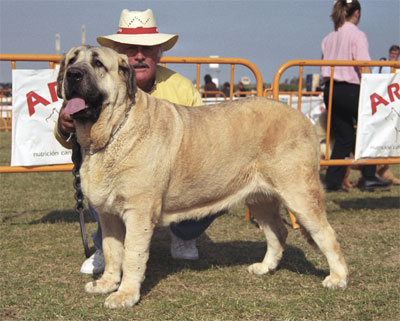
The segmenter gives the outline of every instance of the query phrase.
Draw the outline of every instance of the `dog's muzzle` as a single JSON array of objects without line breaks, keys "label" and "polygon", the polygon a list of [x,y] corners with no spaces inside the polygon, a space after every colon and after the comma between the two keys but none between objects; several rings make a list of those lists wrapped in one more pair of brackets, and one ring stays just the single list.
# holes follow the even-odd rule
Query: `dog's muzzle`
[{"label": "dog's muzzle", "polygon": [[78,83],[82,81],[83,77],[84,76],[82,71],[80,69],[76,68],[71,68],[67,71],[66,75],[67,81],[71,83]]},{"label": "dog's muzzle", "polygon": [[66,74],[66,78],[68,89],[67,87],[68,94],[72,96],[75,94],[79,93],[82,89],[82,84],[84,80],[84,73],[80,68],[76,68],[72,67],[67,70]]}]

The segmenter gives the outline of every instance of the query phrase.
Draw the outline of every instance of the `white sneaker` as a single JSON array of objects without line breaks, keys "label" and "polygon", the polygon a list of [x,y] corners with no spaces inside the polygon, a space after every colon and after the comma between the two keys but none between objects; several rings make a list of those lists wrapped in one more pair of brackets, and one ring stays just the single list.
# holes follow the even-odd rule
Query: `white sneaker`
[{"label": "white sneaker", "polygon": [[182,239],[179,238],[170,231],[171,237],[171,255],[173,259],[178,260],[197,260],[199,259],[199,255],[198,250],[196,246],[196,241],[195,239],[186,241]]},{"label": "white sneaker", "polygon": [[105,268],[104,256],[102,250],[97,250],[94,254],[84,261],[81,267],[80,272],[83,274],[88,274],[90,275],[103,273]]}]

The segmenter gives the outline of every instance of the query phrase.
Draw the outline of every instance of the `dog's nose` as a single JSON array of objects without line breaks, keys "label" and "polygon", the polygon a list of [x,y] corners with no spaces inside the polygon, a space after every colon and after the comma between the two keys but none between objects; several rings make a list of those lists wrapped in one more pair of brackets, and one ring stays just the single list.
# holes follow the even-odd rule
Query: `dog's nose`
[{"label": "dog's nose", "polygon": [[80,70],[75,68],[72,68],[68,70],[66,75],[68,80],[69,80],[77,82],[81,81],[83,78],[83,74]]}]

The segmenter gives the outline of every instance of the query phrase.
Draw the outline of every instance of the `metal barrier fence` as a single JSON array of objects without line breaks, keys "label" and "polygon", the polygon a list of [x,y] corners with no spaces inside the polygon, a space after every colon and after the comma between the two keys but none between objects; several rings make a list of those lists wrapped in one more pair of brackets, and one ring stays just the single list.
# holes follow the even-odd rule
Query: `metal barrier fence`
[{"label": "metal barrier fence", "polygon": [[[232,58],[213,58],[191,57],[161,57],[161,63],[164,67],[167,64],[195,64],[197,68],[196,85],[197,90],[201,92],[200,87],[200,75],[201,65],[206,64],[229,64],[231,69],[230,78],[230,90],[229,101],[242,96],[257,95],[255,96],[268,96],[272,92],[272,99],[279,99],[279,95],[284,93],[279,91],[279,85],[280,79],[284,71],[291,67],[299,66],[299,81],[297,94],[298,98],[298,109],[301,110],[302,96],[313,94],[311,93],[304,93],[302,89],[303,81],[303,70],[304,66],[331,66],[330,93],[328,111],[326,148],[325,159],[321,161],[321,165],[333,165],[374,164],[396,164],[400,163],[400,157],[384,158],[379,158],[363,160],[329,160],[330,127],[331,119],[332,93],[332,87],[335,66],[359,66],[364,71],[365,67],[376,66],[391,66],[394,73],[394,68],[400,68],[400,62],[376,61],[335,61],[313,60],[291,60],[280,66],[274,77],[272,88],[268,89],[264,92],[262,77],[257,67],[252,63],[246,59]],[[256,88],[255,92],[233,92],[235,65],[243,65],[250,69],[254,74],[256,81]],[[10,61],[12,69],[16,69],[16,61],[48,61],[50,68],[55,68],[61,59],[61,55],[35,55],[13,54],[0,54],[0,61]],[[0,166],[0,173],[42,172],[67,171],[71,171],[73,167],[72,163],[67,165],[56,165],[42,166],[22,167]],[[220,100],[221,96],[224,101],[228,99],[223,93],[215,92],[201,93],[206,96],[214,94],[216,100]],[[289,212],[291,221],[294,228],[298,227],[295,217]],[[247,210],[246,219],[250,219],[250,214]],[[290,93],[291,97],[295,93]]]},{"label": "metal barrier fence", "polygon": [[[261,74],[256,66],[246,59],[234,58],[221,58],[199,57],[161,57],[161,63],[164,67],[167,64],[191,64],[196,65],[196,87],[199,92],[206,93],[200,90],[200,76],[201,66],[207,64],[222,64],[230,66],[230,96],[228,99],[223,93],[217,92],[213,94],[223,97],[223,100],[232,100],[239,95],[238,93],[233,91],[234,86],[235,66],[240,65],[247,67],[254,75],[256,82],[256,90],[251,94],[258,96],[263,96],[263,82]],[[30,62],[48,62],[51,69],[55,68],[60,61],[62,56],[60,55],[37,55],[15,54],[0,54],[0,61],[10,61],[12,69],[16,69],[16,63],[21,61]],[[12,173],[35,172],[48,172],[71,171],[73,167],[72,163],[63,165],[29,166],[0,166],[0,173]],[[10,125],[11,127],[11,119],[8,119]]]},{"label": "metal barrier fence", "polygon": [[377,158],[353,160],[352,159],[334,160],[329,159],[331,119],[333,83],[335,66],[352,66],[361,68],[361,73],[364,73],[366,67],[381,66],[387,66],[391,67],[391,73],[395,72],[396,69],[400,69],[400,61],[347,61],[325,60],[291,60],[281,65],[275,74],[272,85],[272,99],[279,99],[279,85],[282,74],[288,69],[292,67],[299,67],[299,81],[297,94],[299,98],[298,101],[298,108],[301,109],[301,97],[306,93],[302,91],[303,82],[302,84],[304,67],[308,66],[316,67],[327,66],[331,67],[329,102],[327,108],[328,114],[327,121],[326,146],[325,159],[320,161],[321,166],[338,165],[356,165],[389,164],[400,164],[400,157]]},{"label": "metal barrier fence", "polygon": [[[172,64],[195,64],[197,69],[196,83],[196,87],[200,92],[200,75],[201,65],[217,63],[230,65],[231,72],[230,77],[230,97],[228,98],[222,93],[218,92],[214,93],[217,97],[213,98],[217,100],[226,99],[232,100],[242,95],[269,96],[272,91],[272,99],[278,99],[280,94],[289,94],[286,92],[279,92],[279,85],[282,74],[288,69],[292,67],[299,67],[299,76],[298,91],[290,94],[291,95],[297,94],[298,98],[298,108],[301,109],[301,97],[312,94],[313,93],[302,92],[304,67],[309,66],[317,67],[326,66],[331,66],[331,77],[330,82],[333,83],[334,72],[335,66],[359,66],[363,73],[366,67],[379,66],[388,66],[392,68],[393,73],[396,68],[400,68],[400,62],[386,61],[356,61],[300,60],[291,60],[281,65],[275,74],[271,88],[264,91],[262,77],[257,67],[247,59],[233,58],[186,57],[161,57],[161,65]],[[337,160],[329,160],[332,94],[332,86],[330,86],[331,90],[329,100],[327,124],[327,131],[325,159],[320,161],[322,166],[337,165],[345,165],[386,164],[400,164],[400,157],[395,157],[353,160],[349,159]],[[242,65],[250,69],[254,74],[256,81],[256,88],[255,92],[233,92],[235,65]],[[12,69],[16,69],[16,61],[35,61],[48,62],[50,68],[55,68],[61,59],[61,55],[36,55],[14,54],[0,54],[0,61],[10,61]],[[73,165],[57,165],[26,167],[22,167],[0,166],[0,173],[25,172],[71,171]]]}]

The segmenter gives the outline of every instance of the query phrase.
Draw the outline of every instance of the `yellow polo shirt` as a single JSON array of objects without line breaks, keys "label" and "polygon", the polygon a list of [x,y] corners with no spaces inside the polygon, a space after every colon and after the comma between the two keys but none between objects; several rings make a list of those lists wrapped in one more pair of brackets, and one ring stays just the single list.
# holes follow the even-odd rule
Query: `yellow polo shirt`
[{"label": "yellow polo shirt", "polygon": [[185,106],[199,106],[203,105],[202,101],[201,96],[194,86],[190,80],[183,76],[165,67],[158,65],[156,68],[156,83],[155,87],[149,94],[154,97],[160,99],[164,99],[169,101],[173,103]]},{"label": "yellow polo shirt", "polygon": [[[200,93],[196,89],[190,80],[183,76],[165,67],[158,65],[156,68],[156,82],[155,86],[149,94],[154,97],[160,99],[164,99],[177,104],[187,106],[199,106],[203,105]],[[56,123],[54,130],[54,135],[59,143],[66,148],[70,149],[72,148],[72,144],[64,139],[57,130],[58,124]]]}]

